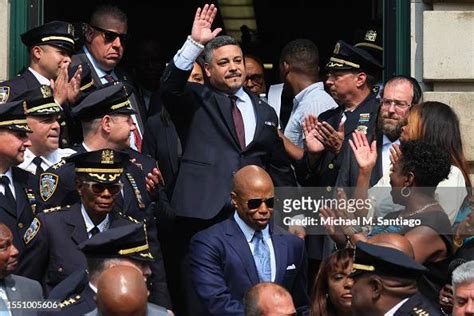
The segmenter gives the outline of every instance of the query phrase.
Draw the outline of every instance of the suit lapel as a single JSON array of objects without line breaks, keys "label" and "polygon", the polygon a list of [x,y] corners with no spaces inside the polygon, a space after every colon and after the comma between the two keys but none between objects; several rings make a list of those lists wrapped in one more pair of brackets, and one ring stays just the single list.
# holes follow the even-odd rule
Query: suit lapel
[{"label": "suit lapel", "polygon": [[287,250],[287,245],[284,239],[281,235],[272,233],[272,240],[275,256],[276,265],[275,283],[282,284],[284,276],[286,271],[286,267],[288,266]]},{"label": "suit lapel", "polygon": [[229,98],[225,95],[220,93],[213,93],[214,97],[216,101],[217,106],[226,126],[229,132],[232,137],[234,145],[240,150],[240,146],[234,124],[232,116],[231,106],[231,102]]},{"label": "suit lapel", "polygon": [[16,300],[20,300],[21,298],[21,294],[18,290],[16,286],[16,283],[14,279],[10,274],[9,276],[5,277],[4,281],[5,283],[5,288],[7,295],[8,299],[11,301]]},{"label": "suit lapel", "polygon": [[258,274],[254,260],[250,248],[244,235],[235,221],[231,219],[226,221],[227,228],[226,231],[226,235],[228,235],[231,241],[229,244],[233,248],[240,258],[242,265],[246,271],[251,282],[253,284],[259,283],[259,279]]},{"label": "suit lapel", "polygon": [[75,203],[72,207],[71,211],[65,213],[66,215],[65,221],[71,228],[71,238],[77,245],[89,238],[86,229],[85,222],[81,212],[80,203]]}]

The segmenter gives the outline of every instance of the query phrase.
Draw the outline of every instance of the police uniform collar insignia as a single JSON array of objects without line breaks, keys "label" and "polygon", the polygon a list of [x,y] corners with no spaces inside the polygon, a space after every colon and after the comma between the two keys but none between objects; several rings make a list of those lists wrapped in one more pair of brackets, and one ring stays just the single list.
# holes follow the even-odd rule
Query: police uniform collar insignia
[{"label": "police uniform collar insignia", "polygon": [[10,87],[5,86],[1,86],[3,87],[0,87],[0,104],[3,103],[7,102],[8,99],[10,94]]},{"label": "police uniform collar insignia", "polygon": [[111,150],[107,149],[102,151],[102,156],[101,163],[104,164],[113,164],[114,162],[114,152]]},{"label": "police uniform collar insignia", "polygon": [[34,218],[34,219],[25,233],[23,237],[24,242],[26,245],[30,242],[32,241],[37,234],[38,233],[41,226],[41,222],[36,218]]},{"label": "police uniform collar insignia", "polygon": [[52,96],[52,91],[50,87],[46,85],[42,85],[40,89],[41,89],[41,92],[43,96],[43,98],[47,98]]},{"label": "police uniform collar insignia", "polygon": [[74,37],[74,26],[72,24],[68,23],[67,28],[67,33]]},{"label": "police uniform collar insignia", "polygon": [[365,35],[364,39],[371,42],[375,42],[377,37],[377,32],[374,30],[368,30]]},{"label": "police uniform collar insignia", "polygon": [[42,200],[46,202],[54,193],[56,191],[59,180],[59,176],[51,173],[42,173],[40,177],[40,195],[42,199]]}]

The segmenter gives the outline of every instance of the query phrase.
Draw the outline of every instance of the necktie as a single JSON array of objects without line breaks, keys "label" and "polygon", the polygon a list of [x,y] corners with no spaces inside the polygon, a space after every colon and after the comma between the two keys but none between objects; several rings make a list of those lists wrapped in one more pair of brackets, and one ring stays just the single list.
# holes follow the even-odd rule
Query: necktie
[{"label": "necktie", "polygon": [[41,166],[42,161],[41,157],[37,156],[32,161],[35,166],[36,166],[36,170],[35,175],[39,176],[40,175],[44,172],[43,168]]},{"label": "necktie", "polygon": [[9,202],[10,202],[12,208],[14,207],[16,210],[16,201],[9,186],[10,181],[8,177],[6,176],[2,176],[0,179],[0,185],[1,183],[4,187],[4,195],[8,201]]},{"label": "necktie", "polygon": [[103,78],[107,80],[107,82],[111,83],[115,82],[115,80],[112,75],[108,74],[104,75]]},{"label": "necktie", "polygon": [[232,115],[235,128],[238,138],[241,149],[244,149],[246,145],[245,142],[245,132],[243,118],[241,113],[236,104],[237,97],[233,95],[229,96],[229,97],[231,101],[232,109]]},{"label": "necktie", "polygon": [[94,226],[90,231],[89,233],[93,236],[90,237],[92,237],[99,233],[100,231],[98,227],[96,226]]},{"label": "necktie", "polygon": [[261,231],[255,231],[254,235],[251,242],[253,243],[254,247],[254,251],[253,253],[254,259],[258,273],[260,282],[271,282],[271,275],[270,254],[269,247],[265,242]]},{"label": "necktie", "polygon": [[135,141],[135,145],[137,149],[138,152],[141,152],[142,146],[142,139],[138,130],[138,128],[135,128],[134,132],[133,130],[133,136]]}]

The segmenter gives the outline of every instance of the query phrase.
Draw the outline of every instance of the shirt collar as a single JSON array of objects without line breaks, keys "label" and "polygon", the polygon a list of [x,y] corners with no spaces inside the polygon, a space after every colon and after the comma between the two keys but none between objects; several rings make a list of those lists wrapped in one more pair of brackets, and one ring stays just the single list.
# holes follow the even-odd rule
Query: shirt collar
[{"label": "shirt collar", "polygon": [[399,139],[396,140],[392,142],[384,133],[383,138],[383,144],[382,142],[383,147],[387,146],[388,145],[396,144],[400,144],[400,143]]},{"label": "shirt collar", "polygon": [[86,142],[82,142],[82,145],[87,152],[93,151],[84,143]]},{"label": "shirt collar", "polygon": [[243,88],[240,88],[234,95],[236,96],[239,101],[244,102],[245,102],[245,90],[244,92]]},{"label": "shirt collar", "polygon": [[324,88],[323,83],[321,82],[317,82],[308,86],[297,94],[294,98],[294,101],[293,103],[296,107],[306,95],[310,93],[314,90],[323,90]]},{"label": "shirt collar", "polygon": [[34,70],[30,67],[28,69],[35,77],[39,82],[39,83],[43,85],[47,85],[50,86],[50,80],[45,77]]},{"label": "shirt collar", "polygon": [[81,212],[85,222],[86,228],[87,233],[89,233],[91,229],[92,229],[96,226],[97,226],[100,232],[102,232],[108,228],[109,222],[109,214],[107,214],[107,215],[103,221],[97,225],[93,225],[95,224],[93,222],[87,213],[84,207],[85,206],[81,204]]},{"label": "shirt collar", "polygon": [[[255,230],[245,223],[240,217],[237,212],[236,210],[234,214],[234,219],[243,233],[248,243],[250,243],[254,235],[255,231]],[[268,224],[262,231],[262,233],[264,240],[270,238]]]},{"label": "shirt collar", "polygon": [[100,67],[86,46],[83,46],[83,49],[87,57],[91,62],[99,78],[100,79],[101,79],[106,75],[112,75],[115,79],[115,75],[114,71],[112,71],[108,73],[102,69]]},{"label": "shirt collar", "polygon": [[94,293],[97,293],[98,289],[97,291],[97,287],[96,287],[90,282],[89,281],[89,285],[91,289],[92,289]]},{"label": "shirt collar", "polygon": [[0,176],[7,176],[8,180],[9,178],[10,184],[11,185],[13,185],[13,181],[12,168],[9,168],[4,174],[0,174]]},{"label": "shirt collar", "polygon": [[410,298],[405,298],[405,299],[401,301],[397,304],[384,314],[384,316],[393,316],[398,309]]}]

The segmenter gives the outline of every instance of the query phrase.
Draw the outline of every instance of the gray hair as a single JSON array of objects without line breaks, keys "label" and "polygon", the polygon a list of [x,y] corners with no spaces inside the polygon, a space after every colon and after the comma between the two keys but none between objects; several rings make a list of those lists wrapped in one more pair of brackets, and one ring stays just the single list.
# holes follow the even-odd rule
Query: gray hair
[{"label": "gray hair", "polygon": [[452,281],[453,291],[455,294],[456,288],[456,286],[461,284],[464,283],[474,283],[474,261],[468,261],[455,269],[452,274]]},{"label": "gray hair", "polygon": [[224,35],[222,36],[218,36],[206,44],[204,51],[204,57],[205,63],[211,63],[213,56],[213,52],[214,50],[223,46],[230,45],[234,45],[240,47],[240,46],[237,40],[230,36]]}]

